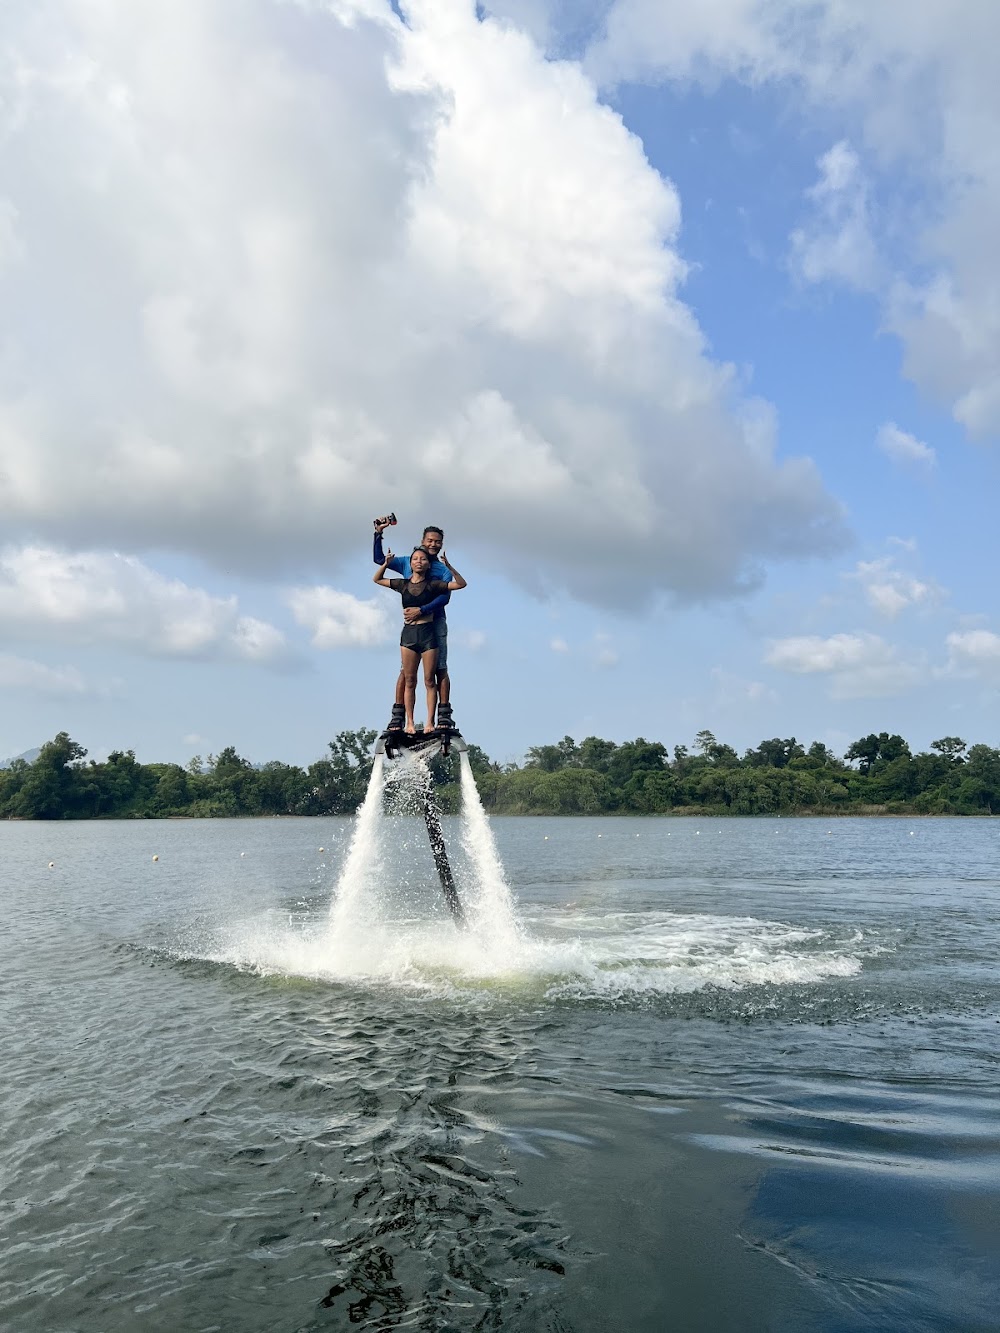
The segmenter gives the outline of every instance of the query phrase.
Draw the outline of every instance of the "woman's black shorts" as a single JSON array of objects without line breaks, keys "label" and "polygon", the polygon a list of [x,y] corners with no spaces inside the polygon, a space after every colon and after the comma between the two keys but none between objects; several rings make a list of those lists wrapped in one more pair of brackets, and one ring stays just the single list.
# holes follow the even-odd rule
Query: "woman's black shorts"
[{"label": "woman's black shorts", "polygon": [[410,648],[422,656],[427,651],[437,649],[438,645],[433,621],[421,624],[408,624],[403,627],[400,642],[401,647]]}]

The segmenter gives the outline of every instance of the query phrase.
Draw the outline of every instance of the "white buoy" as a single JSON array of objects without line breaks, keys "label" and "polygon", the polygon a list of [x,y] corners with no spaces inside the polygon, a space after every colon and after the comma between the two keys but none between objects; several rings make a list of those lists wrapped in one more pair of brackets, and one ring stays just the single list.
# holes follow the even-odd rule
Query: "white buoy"
[{"label": "white buoy", "polygon": [[549,840],[549,835],[544,835],[544,840]]},{"label": "white buoy", "polygon": [[54,869],[55,864],[52,860],[48,864],[48,868],[52,869],[53,867]]},{"label": "white buoy", "polygon": [[317,850],[321,853],[325,852],[325,848],[323,847],[321,847]]},{"label": "white buoy", "polygon": [[241,852],[240,854],[241,858],[245,857],[246,853],[245,852]]},{"label": "white buoy", "polygon": [[152,855],[152,861],[154,862],[158,862],[159,858],[157,854]]}]

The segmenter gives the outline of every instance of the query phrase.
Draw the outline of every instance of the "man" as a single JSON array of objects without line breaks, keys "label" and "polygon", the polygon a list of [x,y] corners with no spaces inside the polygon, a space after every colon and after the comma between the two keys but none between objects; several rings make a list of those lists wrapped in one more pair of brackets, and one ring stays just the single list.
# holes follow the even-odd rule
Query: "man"
[{"label": "man", "polygon": [[[434,615],[435,638],[438,650],[436,674],[439,696],[437,715],[439,728],[450,728],[454,726],[450,697],[450,679],[447,662],[447,625],[445,607],[450,599],[450,593],[446,593],[423,608],[404,608],[404,620],[409,622],[432,610]],[[432,558],[429,577],[447,582],[452,578],[450,569],[438,558],[443,547],[443,530],[430,524],[423,531],[421,544]],[[397,680],[395,698],[389,730],[402,728],[404,715],[404,676],[402,669]],[[372,557],[377,565],[384,562],[383,534],[389,520],[378,520],[375,525]],[[408,580],[411,572],[409,556],[394,556],[388,567]]]}]

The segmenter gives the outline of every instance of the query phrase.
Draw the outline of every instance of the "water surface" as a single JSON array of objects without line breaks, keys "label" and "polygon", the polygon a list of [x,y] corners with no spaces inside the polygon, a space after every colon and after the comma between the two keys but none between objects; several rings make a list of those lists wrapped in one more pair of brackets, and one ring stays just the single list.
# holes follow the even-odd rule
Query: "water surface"
[{"label": "water surface", "polygon": [[[498,819],[492,823],[514,901],[511,931],[498,916],[462,936],[445,913],[421,823],[383,819],[369,882],[348,914],[333,901],[353,828],[349,819],[0,825],[4,929],[0,943],[0,992],[5,1076],[0,1085],[0,1327],[30,1330],[550,1329],[555,1330],[996,1330],[1000,1324],[1000,1123],[995,1094],[1000,1056],[1000,824],[987,820]],[[457,821],[445,822],[463,892],[478,868]]]}]

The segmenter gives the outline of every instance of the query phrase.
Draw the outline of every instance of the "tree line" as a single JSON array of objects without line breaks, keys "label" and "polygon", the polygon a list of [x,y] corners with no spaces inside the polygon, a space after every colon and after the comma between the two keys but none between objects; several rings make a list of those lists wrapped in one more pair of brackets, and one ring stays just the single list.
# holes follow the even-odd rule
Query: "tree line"
[{"label": "tree line", "polygon": [[[696,813],[707,815],[844,814],[918,814],[987,815],[1000,812],[1000,750],[950,735],[932,742],[929,751],[914,754],[902,736],[882,732],[857,739],[841,759],[819,741],[806,748],[793,737],[768,739],[741,754],[706,730],[698,733],[691,748],[638,738],[621,744],[591,736],[578,743],[568,735],[557,743],[532,747],[521,764],[496,764],[479,746],[469,745],[469,757],[485,807],[496,814],[651,814]],[[351,814],[361,804],[370,777],[375,730],[341,731],[321,758],[305,768],[274,761],[256,766],[231,747],[185,765],[139,762],[132,750],[112,752],[103,763],[87,759],[87,751],[63,731],[43,746],[33,763],[19,759],[0,771],[0,819],[212,817]],[[456,758],[436,758],[430,766],[443,810],[455,811],[459,798]]]}]

